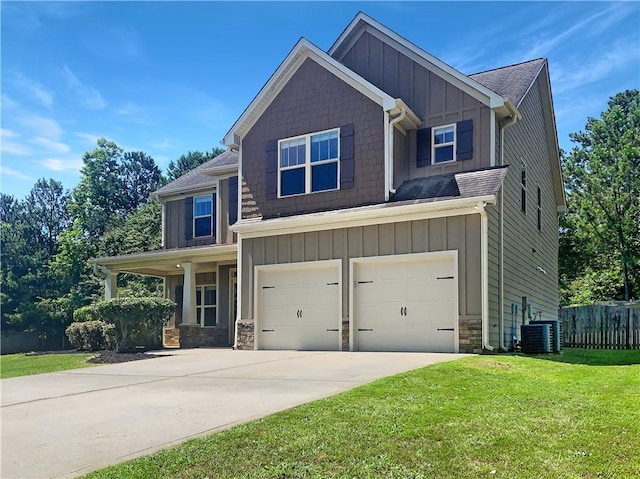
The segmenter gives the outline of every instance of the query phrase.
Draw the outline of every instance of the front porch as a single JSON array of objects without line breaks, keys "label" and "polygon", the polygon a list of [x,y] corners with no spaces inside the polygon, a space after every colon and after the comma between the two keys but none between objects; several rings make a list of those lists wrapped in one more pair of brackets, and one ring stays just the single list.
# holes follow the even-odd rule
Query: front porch
[{"label": "front porch", "polygon": [[176,301],[176,310],[169,322],[163,329],[163,346],[169,348],[191,348],[205,346],[232,346],[234,342],[237,298],[237,245],[231,244],[176,249],[109,257],[97,258],[93,260],[95,273],[104,279],[105,287],[105,299],[117,297],[118,291],[117,277],[121,273],[128,273],[158,277],[163,279],[164,288],[164,297]]}]

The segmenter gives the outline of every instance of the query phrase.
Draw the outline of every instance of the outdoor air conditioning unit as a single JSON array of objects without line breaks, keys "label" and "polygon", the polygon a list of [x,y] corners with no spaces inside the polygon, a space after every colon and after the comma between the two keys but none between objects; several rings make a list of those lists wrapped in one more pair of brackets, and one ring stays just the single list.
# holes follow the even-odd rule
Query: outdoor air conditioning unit
[{"label": "outdoor air conditioning unit", "polygon": [[560,353],[562,345],[561,344],[561,339],[560,322],[557,320],[537,320],[530,323],[531,324],[548,324],[551,328],[550,332],[551,336],[551,348],[554,353]]},{"label": "outdoor air conditioning unit", "polygon": [[530,354],[541,354],[552,352],[551,343],[550,324],[533,324],[521,325],[521,349],[523,353]]}]

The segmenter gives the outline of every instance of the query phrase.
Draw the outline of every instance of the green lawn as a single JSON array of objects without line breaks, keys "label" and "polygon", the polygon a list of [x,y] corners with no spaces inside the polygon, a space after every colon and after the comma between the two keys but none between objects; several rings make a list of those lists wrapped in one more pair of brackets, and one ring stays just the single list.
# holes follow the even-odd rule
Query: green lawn
[{"label": "green lawn", "polygon": [[640,352],[566,350],[562,356],[475,356],[383,379],[339,395],[295,408],[203,438],[192,440],[176,447],[93,473],[85,477],[122,479],[131,478],[424,478],[640,478]]},{"label": "green lawn", "polygon": [[96,364],[87,363],[86,360],[96,355],[94,353],[80,353],[76,354],[56,354],[36,355],[14,354],[0,356],[0,378],[4,379],[13,377],[45,373],[85,367],[96,366]]}]

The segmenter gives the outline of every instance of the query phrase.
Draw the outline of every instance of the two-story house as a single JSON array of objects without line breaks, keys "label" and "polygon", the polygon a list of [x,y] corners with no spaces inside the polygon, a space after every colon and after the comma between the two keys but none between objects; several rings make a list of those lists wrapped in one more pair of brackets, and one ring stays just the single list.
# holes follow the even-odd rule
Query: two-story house
[{"label": "two-story house", "polygon": [[232,149],[208,161],[154,192],[151,196],[162,203],[162,250],[95,259],[96,271],[105,278],[105,298],[117,296],[117,277],[119,273],[132,273],[163,278],[165,297],[174,300],[177,305],[176,312],[164,331],[163,344],[167,347],[229,346],[233,344],[238,285],[236,281],[237,253],[236,235],[228,227],[237,220],[238,176],[238,153]]},{"label": "two-story house", "polygon": [[[466,76],[364,14],[359,13],[326,53],[302,38],[224,137],[229,165],[203,165],[155,193],[164,204],[165,251],[144,254],[150,269],[154,259],[169,258],[176,263],[162,270],[168,295],[180,304],[174,321],[165,334],[165,344],[220,344],[223,335],[241,349],[290,349],[469,352],[510,347],[525,317],[556,318],[558,302],[557,282],[558,214],[565,204],[547,60],[539,59]],[[198,243],[197,220],[213,211],[212,235]],[[216,326],[207,326],[205,299],[207,285],[215,285],[209,303],[215,303]],[[113,271],[135,271],[121,267],[126,257],[95,260]],[[211,204],[201,198],[213,194]],[[237,285],[237,305],[232,305]]]}]

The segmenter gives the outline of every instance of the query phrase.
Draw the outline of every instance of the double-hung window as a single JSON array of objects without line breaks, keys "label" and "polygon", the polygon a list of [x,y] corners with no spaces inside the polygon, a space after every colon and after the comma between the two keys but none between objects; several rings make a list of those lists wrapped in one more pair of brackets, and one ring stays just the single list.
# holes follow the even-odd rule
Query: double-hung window
[{"label": "double-hung window", "polygon": [[279,141],[278,177],[279,189],[279,196],[283,197],[337,189],[339,184],[339,129],[324,132],[311,134]]},{"label": "double-hung window", "polygon": [[213,199],[212,195],[206,195],[194,197],[193,204],[194,212],[193,216],[194,226],[193,230],[194,232],[194,237],[210,236],[212,235],[213,221],[212,222],[213,214]]},{"label": "double-hung window", "polygon": [[439,163],[451,161],[455,160],[456,142],[456,124],[433,128],[433,139],[432,143],[433,147],[432,157],[434,163]]}]

